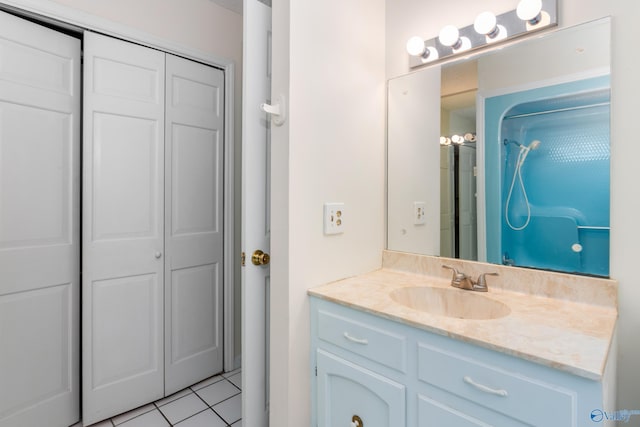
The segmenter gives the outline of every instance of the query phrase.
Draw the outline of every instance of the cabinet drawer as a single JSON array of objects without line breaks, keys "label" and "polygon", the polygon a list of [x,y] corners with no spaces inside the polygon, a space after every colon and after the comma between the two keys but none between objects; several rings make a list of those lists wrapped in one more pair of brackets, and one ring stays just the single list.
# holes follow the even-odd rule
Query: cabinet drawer
[{"label": "cabinet drawer", "polygon": [[577,403],[575,392],[550,384],[487,364],[471,355],[464,356],[421,343],[418,346],[418,376],[419,380],[461,397],[478,405],[483,406],[517,420],[534,425],[550,425],[552,420],[554,425],[573,425]]},{"label": "cabinet drawer", "polygon": [[[440,402],[427,396],[418,395],[418,419],[417,426],[477,427],[530,427],[530,425],[519,422],[513,418],[505,417],[492,411],[489,416],[487,412],[478,417],[469,415],[468,411],[463,408],[456,409],[443,402]],[[551,423],[545,425],[548,427]]]},{"label": "cabinet drawer", "polygon": [[326,310],[318,310],[318,335],[320,339],[355,353],[373,361],[401,372],[406,372],[407,348],[407,339],[403,336],[377,326],[360,322]]}]

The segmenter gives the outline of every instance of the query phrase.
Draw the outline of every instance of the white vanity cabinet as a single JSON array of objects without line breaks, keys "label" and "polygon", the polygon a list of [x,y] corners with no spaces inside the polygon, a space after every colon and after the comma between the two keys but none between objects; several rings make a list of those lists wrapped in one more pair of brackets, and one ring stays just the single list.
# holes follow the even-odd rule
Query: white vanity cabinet
[{"label": "white vanity cabinet", "polygon": [[318,425],[327,426],[350,426],[349,422],[378,427],[404,425],[406,410],[406,386],[397,381],[398,376],[385,374],[385,370],[395,370],[402,376],[407,367],[407,341],[406,337],[391,330],[384,325],[367,324],[349,312],[330,309],[319,309],[315,314],[315,336],[329,346],[313,346],[318,351],[314,354],[318,388]]},{"label": "white vanity cabinet", "polygon": [[[486,426],[593,426],[592,411],[603,409],[603,383],[458,340],[311,296],[311,346],[313,425],[321,427],[340,426],[376,427],[381,426],[445,426],[449,427]],[[355,416],[360,418],[359,424],[352,424]]]}]

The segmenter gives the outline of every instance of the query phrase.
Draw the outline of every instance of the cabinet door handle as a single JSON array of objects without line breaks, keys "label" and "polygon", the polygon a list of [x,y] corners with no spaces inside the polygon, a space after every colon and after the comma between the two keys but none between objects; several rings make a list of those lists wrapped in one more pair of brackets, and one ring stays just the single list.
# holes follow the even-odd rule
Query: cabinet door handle
[{"label": "cabinet door handle", "polygon": [[356,343],[363,345],[367,345],[368,344],[368,340],[366,339],[364,339],[353,337],[347,332],[344,332],[344,337],[349,340]]},{"label": "cabinet door handle", "polygon": [[468,376],[463,377],[464,382],[470,385],[483,392],[503,397],[508,397],[508,391],[501,389],[494,389],[479,383],[475,382],[472,378]]}]

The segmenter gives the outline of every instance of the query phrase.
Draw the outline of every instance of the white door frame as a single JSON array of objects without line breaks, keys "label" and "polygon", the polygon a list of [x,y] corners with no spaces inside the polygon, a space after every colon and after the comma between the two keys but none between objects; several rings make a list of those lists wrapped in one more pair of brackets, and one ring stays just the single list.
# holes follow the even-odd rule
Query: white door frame
[{"label": "white door frame", "polygon": [[270,281],[270,266],[264,264],[254,265],[252,255],[258,250],[270,253],[271,229],[271,179],[270,172],[271,132],[270,117],[258,107],[271,99],[271,58],[270,39],[272,15],[272,7],[263,0],[243,0],[243,62],[245,69],[243,76],[242,135],[242,178],[241,249],[246,255],[246,261],[241,268],[242,310],[243,315],[242,328],[242,424],[254,427],[266,427],[269,423],[269,377]]},{"label": "white door frame", "polygon": [[229,371],[235,369],[234,352],[235,343],[234,336],[234,265],[236,258],[234,243],[234,95],[234,79],[235,65],[232,60],[186,47],[166,39],[156,37],[145,32],[48,0],[0,0],[0,5],[6,5],[8,10],[12,9],[45,22],[49,21],[80,30],[85,29],[94,31],[174,54],[222,69],[225,74],[225,95],[224,105],[225,109],[224,158],[224,308],[224,370]]}]

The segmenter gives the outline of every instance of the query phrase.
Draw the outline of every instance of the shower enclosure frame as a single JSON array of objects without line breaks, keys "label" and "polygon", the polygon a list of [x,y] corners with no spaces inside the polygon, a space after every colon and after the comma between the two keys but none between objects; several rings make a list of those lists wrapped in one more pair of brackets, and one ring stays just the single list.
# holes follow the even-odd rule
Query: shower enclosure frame
[{"label": "shower enclosure frame", "polygon": [[[477,155],[477,162],[479,170],[478,179],[478,255],[480,260],[499,264],[503,264],[502,253],[502,220],[504,204],[502,199],[503,187],[506,183],[502,183],[500,150],[502,145],[500,131],[503,116],[498,121],[498,125],[488,126],[486,122],[488,115],[486,111],[488,99],[501,97],[499,109],[503,114],[519,103],[555,98],[575,94],[610,88],[610,81],[609,70],[602,69],[578,75],[572,75],[507,89],[478,93],[477,101],[478,109],[477,114],[478,134]],[[530,91],[535,94],[523,101],[520,95]]]}]

